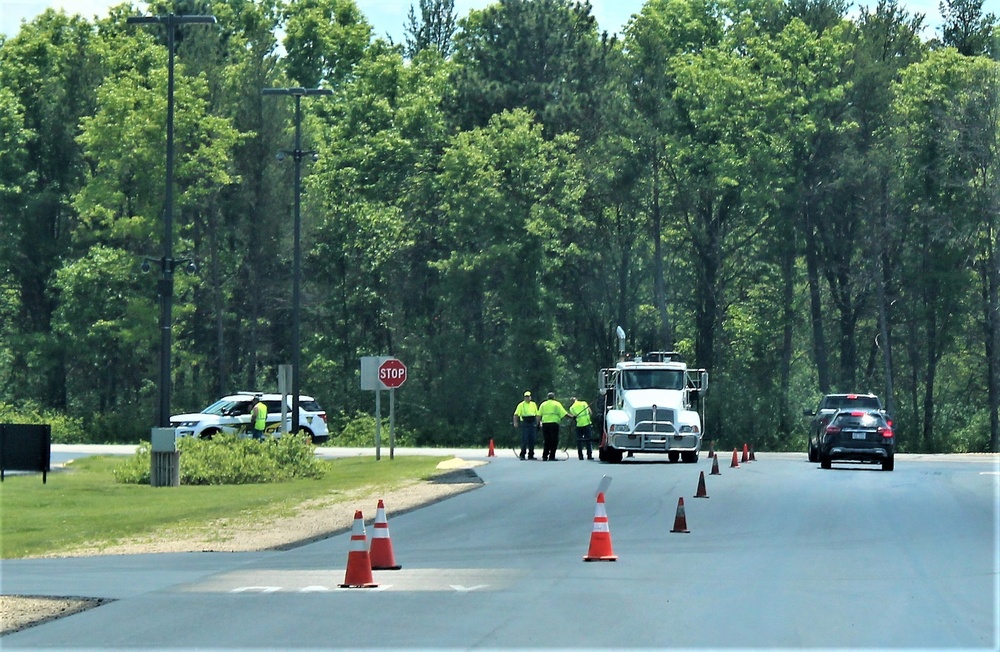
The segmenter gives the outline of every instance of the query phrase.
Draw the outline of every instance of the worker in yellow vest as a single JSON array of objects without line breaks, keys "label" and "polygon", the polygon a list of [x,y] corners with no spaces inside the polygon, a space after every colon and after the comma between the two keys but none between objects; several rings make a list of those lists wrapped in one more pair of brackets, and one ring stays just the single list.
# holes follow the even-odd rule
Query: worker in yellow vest
[{"label": "worker in yellow vest", "polygon": [[520,459],[524,460],[527,451],[528,459],[535,460],[534,449],[538,417],[538,407],[531,397],[531,391],[525,391],[522,400],[515,409],[513,417],[513,426],[520,429],[521,440]]},{"label": "worker in yellow vest", "polygon": [[251,426],[253,439],[258,440],[263,440],[265,432],[267,415],[267,408],[262,400],[260,395],[256,395],[254,399],[256,401],[251,409],[250,416]]},{"label": "worker in yellow vest", "polygon": [[590,407],[586,402],[574,397],[571,400],[571,405],[568,411],[570,417],[575,420],[578,456],[580,460],[584,460],[583,449],[585,444],[588,461],[592,459],[592,411]]},{"label": "worker in yellow vest", "polygon": [[567,412],[562,404],[556,400],[554,392],[549,392],[546,400],[539,407],[543,438],[543,461],[555,461],[556,450],[558,445],[560,423],[563,418],[567,416]]}]

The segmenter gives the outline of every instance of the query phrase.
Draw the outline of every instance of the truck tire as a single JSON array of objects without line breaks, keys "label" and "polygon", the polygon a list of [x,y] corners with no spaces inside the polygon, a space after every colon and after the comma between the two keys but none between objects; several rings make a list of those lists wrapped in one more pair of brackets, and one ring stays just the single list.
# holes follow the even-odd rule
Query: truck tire
[{"label": "truck tire", "polygon": [[696,463],[698,460],[699,454],[696,452],[685,451],[681,453],[681,460],[685,463]]}]

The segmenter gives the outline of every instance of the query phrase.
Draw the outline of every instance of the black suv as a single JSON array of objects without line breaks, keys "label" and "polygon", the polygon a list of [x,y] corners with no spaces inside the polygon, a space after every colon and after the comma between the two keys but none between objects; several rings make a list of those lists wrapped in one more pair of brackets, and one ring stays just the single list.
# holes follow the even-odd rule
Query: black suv
[{"label": "black suv", "polygon": [[873,411],[845,409],[836,412],[822,431],[818,445],[818,458],[823,469],[830,469],[832,460],[844,460],[864,462],[880,462],[883,471],[892,471],[894,467],[895,438],[891,423],[881,411]]},{"label": "black suv", "polygon": [[818,456],[819,444],[826,427],[834,416],[839,410],[846,409],[870,411],[878,411],[885,415],[880,399],[873,394],[845,393],[843,394],[828,394],[822,397],[815,411],[807,410],[803,411],[804,416],[812,417],[808,427],[807,441],[808,445],[808,458],[810,462],[819,462]]}]

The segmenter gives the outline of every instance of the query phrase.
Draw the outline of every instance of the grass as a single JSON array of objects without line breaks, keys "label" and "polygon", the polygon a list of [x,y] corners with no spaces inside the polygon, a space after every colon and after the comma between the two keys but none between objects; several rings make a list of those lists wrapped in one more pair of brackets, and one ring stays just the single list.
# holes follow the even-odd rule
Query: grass
[{"label": "grass", "polygon": [[166,528],[181,530],[198,527],[216,519],[233,517],[250,518],[288,513],[297,505],[312,498],[345,495],[363,486],[389,490],[415,480],[429,479],[439,474],[436,465],[447,457],[404,456],[389,460],[356,457],[322,461],[327,470],[322,478],[263,484],[163,487],[117,483],[112,469],[123,460],[112,456],[93,456],[74,461],[63,471],[48,474],[47,484],[43,484],[39,475],[7,476],[0,486],[0,558],[7,559],[53,554],[85,545],[107,544],[153,534]]}]

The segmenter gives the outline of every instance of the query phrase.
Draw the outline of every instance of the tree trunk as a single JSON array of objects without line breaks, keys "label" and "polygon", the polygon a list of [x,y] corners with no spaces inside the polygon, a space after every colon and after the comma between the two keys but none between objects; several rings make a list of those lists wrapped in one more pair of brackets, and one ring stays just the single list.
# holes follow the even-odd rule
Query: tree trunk
[{"label": "tree trunk", "polygon": [[822,394],[830,393],[830,383],[828,362],[823,325],[823,315],[820,288],[819,265],[816,239],[812,221],[811,208],[807,200],[805,208],[805,250],[810,303],[810,314],[812,329],[814,359],[817,370],[819,389]]}]

